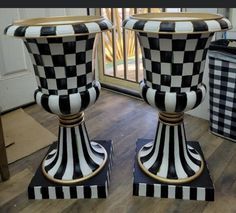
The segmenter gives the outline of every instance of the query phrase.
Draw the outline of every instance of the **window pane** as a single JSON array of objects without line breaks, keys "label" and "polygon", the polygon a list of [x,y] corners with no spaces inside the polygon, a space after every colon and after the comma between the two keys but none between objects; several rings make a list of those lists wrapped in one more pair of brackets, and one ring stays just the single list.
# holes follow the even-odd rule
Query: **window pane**
[{"label": "window pane", "polygon": [[[114,72],[113,57],[113,45],[112,32],[110,31],[106,31],[108,32],[103,33],[103,40],[104,58],[104,70],[105,68],[104,73],[106,75],[114,76]],[[101,10],[102,15],[110,20],[112,20],[111,13],[111,9],[109,8],[102,8],[102,12]]]},{"label": "window pane", "polygon": [[166,12],[181,12],[181,8],[166,8]]},{"label": "window pane", "polygon": [[115,39],[116,47],[117,71],[117,77],[122,78],[124,78],[124,51],[123,36],[122,19],[122,8],[115,8],[113,9],[114,13],[114,22],[116,26],[116,28],[115,33],[116,31]]},{"label": "window pane", "polygon": [[[151,12],[153,13],[163,11],[159,8],[112,8],[102,8],[101,11],[103,16],[104,16],[111,20],[115,27],[111,33],[110,31],[103,33],[103,37],[104,59],[105,69],[104,74],[118,78],[131,81],[138,82],[143,79],[143,68],[141,50],[134,31],[126,30],[122,29],[122,21],[129,16],[136,13],[138,14]],[[171,12],[180,12],[180,8],[166,8],[166,11]]]}]

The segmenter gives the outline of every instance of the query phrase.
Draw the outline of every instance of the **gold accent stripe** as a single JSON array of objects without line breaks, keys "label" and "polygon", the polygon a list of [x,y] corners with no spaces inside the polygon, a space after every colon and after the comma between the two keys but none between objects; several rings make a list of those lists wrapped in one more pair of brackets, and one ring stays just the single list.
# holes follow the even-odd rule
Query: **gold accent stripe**
[{"label": "gold accent stripe", "polygon": [[95,176],[98,172],[102,170],[102,169],[105,165],[107,161],[107,152],[103,146],[99,144],[102,149],[104,150],[104,154],[105,156],[102,164],[94,171],[90,174],[81,178],[70,180],[65,180],[57,179],[49,175],[46,171],[43,165],[44,165],[44,161],[45,162],[48,155],[45,157],[41,166],[42,171],[45,177],[51,181],[56,183],[68,185],[81,182],[91,178],[91,177]]},{"label": "gold accent stripe", "polygon": [[170,125],[177,125],[183,122],[184,117],[184,113],[170,113],[160,112],[159,115],[159,121],[165,124]]},{"label": "gold accent stripe", "polygon": [[159,123],[160,122],[166,125],[170,126],[174,126],[179,125],[183,123],[183,120],[181,120],[178,122],[173,123],[162,121],[164,120],[159,119]]},{"label": "gold accent stripe", "polygon": [[196,21],[215,20],[216,20],[224,18],[223,17],[223,16],[218,14],[204,13],[199,13],[181,12],[162,12],[158,13],[149,13],[137,14],[130,16],[130,18],[138,20],[157,21],[164,21],[162,22],[169,21],[177,22]]},{"label": "gold accent stripe", "polygon": [[60,25],[77,24],[84,23],[97,22],[101,21],[105,19],[103,16],[54,16],[50,17],[46,17],[38,18],[26,19],[18,20],[13,22],[14,25],[25,26],[56,26]]},{"label": "gold accent stripe", "polygon": [[66,127],[70,127],[77,126],[83,122],[84,122],[84,112],[80,112],[79,114],[66,116],[60,116],[59,118],[60,126]]},{"label": "gold accent stripe", "polygon": [[184,113],[182,112],[169,113],[165,112],[161,112],[159,113],[166,117],[176,118],[184,115]]}]

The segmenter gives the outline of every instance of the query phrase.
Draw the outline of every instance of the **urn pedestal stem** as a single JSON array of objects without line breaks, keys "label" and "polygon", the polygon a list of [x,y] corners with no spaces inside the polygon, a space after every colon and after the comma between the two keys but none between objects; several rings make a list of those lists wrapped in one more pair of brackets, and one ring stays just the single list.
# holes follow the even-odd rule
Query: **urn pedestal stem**
[{"label": "urn pedestal stem", "polygon": [[190,182],[199,176],[202,172],[204,167],[204,163],[202,158],[198,151],[189,145],[187,143],[183,120],[184,114],[182,113],[174,113],[172,114],[160,112],[159,117],[156,134],[154,141],[147,144],[141,148],[138,154],[138,163],[141,169],[149,176],[161,182],[165,183],[176,184]]}]

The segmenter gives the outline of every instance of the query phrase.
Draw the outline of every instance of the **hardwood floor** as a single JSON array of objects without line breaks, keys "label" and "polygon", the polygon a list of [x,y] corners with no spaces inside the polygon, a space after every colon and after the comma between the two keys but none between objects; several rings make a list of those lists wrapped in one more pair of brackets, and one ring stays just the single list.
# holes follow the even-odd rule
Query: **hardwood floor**
[{"label": "hardwood floor", "polygon": [[[157,111],[142,101],[133,98],[103,90],[101,95],[96,104],[87,109],[85,114],[85,118],[90,138],[103,139],[113,139],[114,145],[114,162],[112,170],[111,181],[108,199],[64,200],[53,200],[33,201],[27,199],[27,187],[36,169],[45,155],[47,148],[41,150],[29,156],[10,165],[10,171],[11,177],[9,181],[4,182],[0,182],[0,212],[62,212],[112,212],[116,213],[135,212],[159,212],[186,212],[197,213],[202,212],[206,213],[217,212],[221,213],[236,212],[236,144],[215,136],[208,132],[208,122],[204,120],[187,115],[185,117],[185,123],[188,139],[199,141],[205,156],[215,187],[215,202],[190,201],[137,197],[132,196],[132,173],[134,161],[135,147],[136,138],[154,138],[157,120]],[[25,108],[26,112],[55,134],[57,134],[57,120],[56,116],[49,114],[36,105]]]}]

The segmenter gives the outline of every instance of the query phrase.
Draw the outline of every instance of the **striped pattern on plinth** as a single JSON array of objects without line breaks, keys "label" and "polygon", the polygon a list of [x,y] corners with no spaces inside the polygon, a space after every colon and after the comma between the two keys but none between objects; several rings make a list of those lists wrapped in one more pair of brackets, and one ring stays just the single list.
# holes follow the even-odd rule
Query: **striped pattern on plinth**
[{"label": "striped pattern on plinth", "polygon": [[10,25],[4,29],[4,34],[11,36],[20,37],[30,38],[47,37],[60,37],[71,36],[75,35],[97,33],[108,30],[112,29],[112,23],[107,19],[103,18],[96,21],[85,23],[68,24],[51,26],[20,26],[16,24]]},{"label": "striped pattern on plinth", "polygon": [[89,89],[85,91],[67,95],[48,95],[44,94],[40,91],[38,89],[36,90],[34,95],[36,103],[43,107],[47,112],[52,113],[59,115],[67,115],[76,114],[82,111],[88,107],[89,106],[95,103],[98,98],[100,93],[101,87],[100,83],[97,81],[93,81],[93,86]]},{"label": "striped pattern on plinth", "polygon": [[146,171],[158,177],[170,180],[177,180],[184,181],[200,172],[203,165],[202,157],[200,155],[197,151],[186,143],[186,138],[185,131],[183,123],[173,126],[166,125],[159,121],[158,124],[156,135],[154,142],[151,142],[143,146],[139,152],[138,157]]},{"label": "striped pattern on plinth", "polygon": [[229,20],[225,18],[222,17],[218,19],[214,20],[191,20],[193,21],[183,20],[174,21],[161,20],[149,19],[147,16],[146,20],[140,20],[134,16],[132,18],[132,16],[123,21],[123,22],[122,26],[126,29],[145,32],[157,33],[161,34],[162,33],[174,33],[178,34],[185,33],[214,32],[221,31],[225,31],[231,28],[232,28],[232,26]]},{"label": "striped pattern on plinth", "polygon": [[188,200],[209,201],[213,201],[214,199],[214,189],[212,188],[198,187],[184,186],[166,185],[158,184],[154,184],[150,185],[145,183],[134,183],[134,186],[133,195],[138,196],[156,197],[159,198],[168,198],[179,199]]},{"label": "striped pattern on plinth", "polygon": [[205,97],[206,93],[206,87],[203,83],[199,86],[197,90],[182,93],[168,92],[164,92],[153,89],[147,86],[144,82],[145,81],[141,81],[140,85],[141,93],[142,96],[145,101],[145,102],[154,107],[159,109],[161,111],[170,112],[168,113],[177,112],[183,112],[188,111],[195,108],[200,104],[201,104]]},{"label": "striped pattern on plinth", "polygon": [[106,180],[104,180],[104,184],[98,185],[81,185],[65,186],[61,185],[44,187],[45,186],[35,186],[31,188],[29,186],[28,193],[29,199],[34,199],[38,200],[45,199],[74,199],[95,198],[104,198],[108,197],[108,193],[110,182],[111,171],[112,163],[113,150],[113,146],[111,143],[111,147],[110,154],[108,160],[108,167],[106,175]]},{"label": "striped pattern on plinth", "polygon": [[107,153],[103,146],[99,144],[94,142],[90,142],[84,121],[80,125],[72,127],[66,127],[60,126],[59,129],[58,144],[57,149],[52,150],[46,157],[43,162],[42,166],[47,175],[54,180],[64,181],[67,182],[73,181],[90,176],[103,165],[105,164],[106,158]]}]

